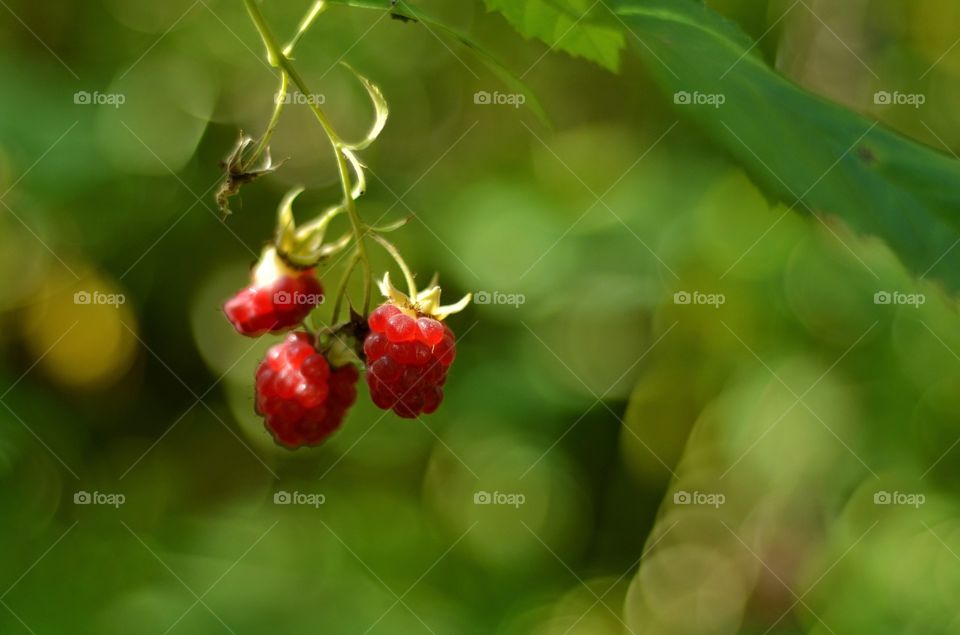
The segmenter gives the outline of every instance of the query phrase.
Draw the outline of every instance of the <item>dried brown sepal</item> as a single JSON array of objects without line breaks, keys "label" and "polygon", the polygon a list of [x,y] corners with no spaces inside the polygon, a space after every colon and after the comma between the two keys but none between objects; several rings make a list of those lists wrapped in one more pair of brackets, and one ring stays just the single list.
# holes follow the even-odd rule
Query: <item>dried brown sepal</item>
[{"label": "dried brown sepal", "polygon": [[282,165],[283,161],[277,164],[273,163],[269,147],[265,148],[262,158],[254,156],[249,156],[248,150],[255,140],[241,132],[238,141],[228,156],[220,164],[226,173],[215,196],[216,202],[222,214],[226,216],[232,213],[229,204],[229,199],[239,194],[242,186],[276,170]]}]

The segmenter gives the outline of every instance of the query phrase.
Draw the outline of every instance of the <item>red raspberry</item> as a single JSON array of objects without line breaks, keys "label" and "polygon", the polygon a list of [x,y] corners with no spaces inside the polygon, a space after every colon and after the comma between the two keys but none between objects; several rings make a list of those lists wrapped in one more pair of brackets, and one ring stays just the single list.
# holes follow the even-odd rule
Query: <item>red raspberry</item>
[{"label": "red raspberry", "polygon": [[280,343],[270,348],[256,372],[256,412],[265,418],[266,428],[278,443],[292,449],[320,444],[339,428],[346,412],[356,399],[356,384],[360,376],[352,364],[331,370],[327,359],[313,345],[311,336],[304,332],[293,332]]},{"label": "red raspberry", "polygon": [[452,331],[442,322],[424,315],[414,318],[391,303],[385,303],[371,313],[367,322],[371,331],[364,343],[364,350],[367,361],[367,380],[373,402],[381,409],[391,409],[400,417],[413,418],[422,413],[429,414],[435,411],[443,399],[442,387],[446,380],[447,371],[456,354],[456,343]]},{"label": "red raspberry", "polygon": [[323,301],[322,288],[312,269],[299,271],[286,264],[273,247],[268,247],[253,272],[251,285],[240,291],[224,305],[224,311],[232,324],[241,335],[257,336],[270,332],[280,332],[297,326],[302,323],[311,310]]}]

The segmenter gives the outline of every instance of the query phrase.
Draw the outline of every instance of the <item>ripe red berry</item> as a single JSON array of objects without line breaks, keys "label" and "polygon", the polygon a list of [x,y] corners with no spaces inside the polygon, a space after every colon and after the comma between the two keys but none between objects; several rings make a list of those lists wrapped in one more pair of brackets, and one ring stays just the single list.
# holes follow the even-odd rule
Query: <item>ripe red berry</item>
[{"label": "ripe red berry", "polygon": [[293,332],[280,343],[270,348],[256,372],[256,412],[265,418],[266,428],[278,443],[291,449],[320,444],[339,428],[346,412],[356,399],[356,384],[360,375],[352,364],[332,369],[324,355],[315,348],[310,335],[304,332]]},{"label": "ripe red berry", "polygon": [[454,334],[445,324],[429,316],[421,315],[414,317],[388,302],[375,309],[368,318],[370,332],[364,343],[364,350],[367,360],[366,378],[373,402],[382,409],[390,409],[403,418],[413,418],[422,413],[429,414],[435,411],[443,399],[442,387],[446,380],[447,370],[457,354]]},{"label": "ripe red berry", "polygon": [[248,336],[257,336],[270,332],[280,332],[300,325],[313,308],[323,301],[322,288],[312,269],[299,271],[286,264],[273,247],[268,247],[253,272],[251,285],[241,290],[225,303],[224,310],[229,320],[240,334]]}]

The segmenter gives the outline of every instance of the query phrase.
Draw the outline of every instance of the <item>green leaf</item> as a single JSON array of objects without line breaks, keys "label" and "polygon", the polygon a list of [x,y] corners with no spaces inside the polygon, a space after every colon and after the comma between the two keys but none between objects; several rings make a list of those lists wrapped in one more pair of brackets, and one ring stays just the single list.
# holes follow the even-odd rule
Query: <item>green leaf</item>
[{"label": "green leaf", "polygon": [[573,56],[585,58],[615,72],[619,71],[621,52],[625,44],[624,30],[604,3],[593,0],[485,0],[488,10],[499,12],[526,38],[537,37],[551,48],[564,51]]},{"label": "green leaf", "polygon": [[858,232],[882,237],[917,275],[935,272],[955,290],[960,289],[960,248],[953,249],[960,237],[960,163],[827,100],[814,96],[775,72],[756,54],[749,38],[732,23],[712,11],[689,0],[631,0],[616,8],[625,23],[636,35],[636,49],[672,100],[678,92],[702,96],[723,95],[723,105],[677,104],[677,111],[698,121],[710,135],[742,163],[757,183],[801,212],[838,215]]},{"label": "green leaf", "polygon": [[493,73],[513,91],[522,94],[527,98],[525,103],[543,123],[550,123],[547,116],[536,96],[526,84],[497,57],[483,47],[469,35],[460,30],[450,26],[420,9],[415,9],[403,0],[399,0],[395,5],[389,0],[327,0],[332,4],[339,4],[357,8],[385,11],[401,21],[418,22],[435,34],[442,34],[467,48]]}]

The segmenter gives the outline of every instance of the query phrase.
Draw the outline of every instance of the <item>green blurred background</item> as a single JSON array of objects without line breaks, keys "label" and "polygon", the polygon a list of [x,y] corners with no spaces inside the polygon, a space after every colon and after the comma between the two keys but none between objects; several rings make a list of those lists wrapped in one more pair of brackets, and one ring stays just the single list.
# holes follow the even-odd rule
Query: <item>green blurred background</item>
[{"label": "green blurred background", "polygon": [[[373,115],[363,89],[336,61],[345,59],[381,86],[392,108],[386,132],[364,156],[372,176],[359,210],[367,221],[417,218],[393,237],[423,279],[439,270],[448,301],[468,291],[493,299],[449,319],[461,339],[444,406],[422,422],[384,416],[362,396],[340,432],[323,447],[290,453],[275,446],[252,411],[252,370],[273,339],[237,338],[220,312],[272,230],[276,205],[287,188],[308,185],[297,212],[308,213],[337,199],[338,183],[329,147],[305,106],[290,106],[271,146],[283,169],[246,188],[225,221],[212,202],[223,159],[241,130],[258,136],[269,117],[276,80],[240,0],[3,1],[0,12],[0,353],[0,633],[480,633],[513,634],[960,633],[960,497],[954,484],[960,465],[960,321],[954,296],[909,275],[881,242],[799,213],[769,199],[658,90],[636,56],[627,56],[619,76],[522,38],[478,1],[417,3],[477,37],[534,89],[553,123],[545,126],[528,108],[475,102],[477,91],[510,93],[470,52],[427,28],[371,11],[332,6],[297,47],[297,63],[340,129],[358,136]],[[740,22],[777,69],[806,87],[950,155],[960,146],[960,5],[950,0],[777,1],[719,0],[707,4]],[[873,72],[928,97],[922,109],[874,104]],[[308,2],[265,2],[264,11],[277,33],[291,33]],[[920,305],[876,303],[882,293],[923,294]],[[121,294],[122,304],[77,303],[78,294]],[[275,503],[285,491],[318,505]],[[390,265],[382,252],[373,251],[378,272]],[[335,281],[343,263],[334,263],[323,279]]]}]

